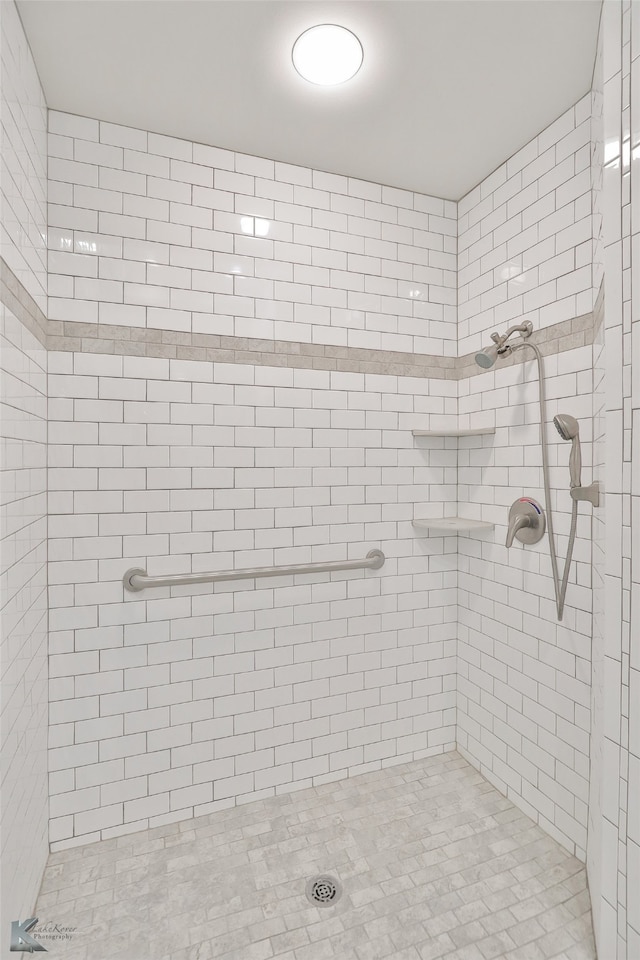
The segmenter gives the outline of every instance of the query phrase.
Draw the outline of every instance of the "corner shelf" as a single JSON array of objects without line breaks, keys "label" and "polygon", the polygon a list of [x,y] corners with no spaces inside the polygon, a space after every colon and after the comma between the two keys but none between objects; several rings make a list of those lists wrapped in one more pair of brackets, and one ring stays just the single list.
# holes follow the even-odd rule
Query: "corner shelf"
[{"label": "corner shelf", "polygon": [[446,517],[444,518],[413,519],[412,523],[413,527],[426,532],[435,533],[453,534],[494,530],[495,524],[489,522],[458,517]]},{"label": "corner shelf", "polygon": [[[495,529],[494,523],[457,516],[440,518],[417,518],[412,521],[413,528],[421,534],[427,536],[431,534],[443,536],[464,533],[468,534],[491,531]],[[423,430],[415,429],[411,430],[413,437],[448,438],[455,438],[485,436],[493,436],[496,432],[495,425],[475,428],[460,428]]]},{"label": "corner shelf", "polygon": [[495,435],[496,430],[495,427],[484,427],[486,428],[466,429],[459,429],[449,430],[445,429],[439,430],[412,430],[413,437],[463,437],[472,436]]}]

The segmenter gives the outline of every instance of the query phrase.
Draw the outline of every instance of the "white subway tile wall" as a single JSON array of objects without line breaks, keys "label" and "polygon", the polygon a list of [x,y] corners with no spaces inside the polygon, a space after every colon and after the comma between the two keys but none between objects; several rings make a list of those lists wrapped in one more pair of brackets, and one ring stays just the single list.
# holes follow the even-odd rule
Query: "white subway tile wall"
[{"label": "white subway tile wall", "polygon": [[[436,463],[426,463],[410,432],[456,411],[456,382],[199,362],[65,353],[50,353],[50,507],[51,839],[55,849],[201,814],[218,807],[320,783],[453,748],[455,742],[456,538],[423,539],[411,527],[416,501],[443,509],[455,496],[455,450],[441,450]],[[128,567],[142,566],[152,575],[363,557],[371,547],[381,547],[388,558],[382,570],[175,588],[125,594],[121,578]]]},{"label": "white subway tile wall", "polygon": [[[496,436],[461,451],[458,479],[458,502],[480,504],[482,518],[496,523],[496,534],[487,540],[461,540],[459,551],[458,705],[458,748],[505,794],[580,858],[585,858],[588,796],[591,663],[591,506],[581,504],[564,620],[558,624],[547,536],[535,546],[505,546],[507,513],[514,499],[527,495],[545,504],[540,447],[537,363],[532,360],[460,382],[460,416],[472,418],[479,407],[496,423]],[[586,346],[544,359],[549,421],[558,412],[572,413],[580,422],[584,481],[591,482],[592,346]],[[549,423],[550,471],[555,533],[562,574],[567,548],[571,508],[568,462],[569,448]]]},{"label": "white subway tile wall", "polygon": [[[632,418],[625,409],[624,461],[623,472],[632,472],[631,515],[624,515],[624,547],[623,584],[632,611],[624,604],[623,667],[627,668],[625,645],[629,637],[628,730],[628,769],[625,764],[625,726],[622,730],[621,797],[620,827],[626,832],[626,859],[620,858],[619,873],[626,882],[626,935],[628,956],[640,955],[640,802],[640,635],[638,629],[640,613],[640,543],[638,536],[640,525],[640,374],[638,347],[640,340],[640,11],[637,4],[626,2],[623,7],[623,88],[630,91],[621,102],[623,198],[622,217],[625,232],[623,246],[623,324],[625,347],[623,374],[626,383],[625,396],[629,395],[628,382],[631,375],[631,396]],[[632,321],[631,341],[635,346],[635,352],[629,349],[629,316]],[[630,593],[628,587],[630,569],[634,571]],[[624,786],[628,790],[626,810],[624,804]],[[627,690],[622,689],[623,713]],[[627,116],[631,122],[627,129]],[[629,550],[629,537],[633,543]]]},{"label": "white subway tile wall", "polygon": [[[495,369],[458,383],[460,425],[495,424],[496,437],[461,450],[457,499],[467,514],[472,509],[496,525],[495,537],[461,541],[459,554],[458,741],[460,751],[519,806],[580,858],[585,858],[587,839],[591,663],[591,508],[582,504],[563,623],[557,623],[547,537],[535,546],[505,548],[507,509],[523,494],[544,502],[540,446],[537,366],[532,353],[525,364]],[[593,310],[591,178],[591,97],[590,93],[508,160],[459,202],[459,355],[487,345],[490,333],[530,318],[536,330]],[[585,481],[590,483],[593,373],[592,346],[578,346],[574,349],[545,359],[548,422],[558,412],[572,413],[580,422]],[[568,447],[549,425],[552,502],[561,572],[567,547],[570,519]]]},{"label": "white subway tile wall", "polygon": [[[47,746],[47,596],[46,443],[47,439],[46,350],[4,304],[0,304],[0,482],[2,486],[2,510],[0,516],[0,675],[2,698],[0,718],[2,802],[0,812],[0,909],[5,937],[10,920],[32,915],[48,852]],[[14,3],[3,3],[0,20],[2,163],[0,182],[0,254],[38,304],[46,310],[46,107],[35,69]]]},{"label": "white subway tile wall", "polygon": [[[454,743],[453,714],[443,717],[440,696],[454,703],[456,639],[461,677],[459,742],[469,759],[571,850],[585,856],[589,706],[590,621],[588,517],[582,516],[564,626],[556,626],[546,554],[500,547],[509,502],[526,492],[543,500],[539,467],[537,385],[529,364],[459,382],[128,357],[52,354],[51,452],[52,753],[58,779],[51,839],[60,847],[190,815],[215,805],[338,776]],[[52,318],[454,355],[471,349],[466,321],[456,328],[456,204],[56,113],[50,115]],[[582,198],[586,147],[588,233],[557,266],[586,282],[562,315],[535,312],[539,326],[592,309],[589,96],[501,168],[508,183],[512,237],[529,244],[528,204],[565,195],[533,158],[566,153],[564,190]],[[156,573],[314,560],[361,555],[379,542],[392,558],[379,575],[251,591],[241,586],[123,598],[121,580],[125,567],[141,565]],[[547,359],[550,402],[581,417],[586,471],[590,465],[591,347]],[[461,202],[465,238],[481,233],[483,250],[497,259],[482,281],[501,295],[508,290],[496,272],[506,251],[497,219],[503,215],[498,171]],[[410,519],[449,515],[457,511],[497,523],[497,533],[470,538],[418,538]],[[341,687],[362,671],[373,670],[389,721],[358,716],[356,733],[345,725],[363,691]],[[553,452],[553,488],[561,553],[568,531],[568,449],[558,440]],[[413,441],[410,429],[496,424],[496,439]],[[483,268],[475,241],[464,246],[459,295],[477,313],[472,272]],[[278,612],[265,641],[294,659],[276,665],[259,650],[263,619],[258,598]],[[373,663],[341,655],[341,666],[325,664],[357,638],[367,659],[380,631],[385,637]],[[552,258],[573,233],[551,218],[543,250]],[[418,645],[399,673],[384,658],[407,642]],[[108,764],[109,780],[86,783],[80,768]],[[425,681],[446,677],[446,686],[415,688],[409,678],[418,662]],[[536,267],[526,275],[531,295],[551,281]],[[273,743],[274,722],[305,744],[301,755],[285,737]],[[140,758],[158,750],[164,766],[147,771]],[[473,333],[507,319],[496,308]],[[159,732],[176,728],[183,739],[167,743]],[[228,646],[219,656],[210,647],[221,637]],[[284,683],[292,701],[275,703]],[[369,617],[391,616],[392,630]],[[403,325],[406,309],[420,328]]]},{"label": "white subway tile wall", "polygon": [[7,921],[27,915],[34,907],[48,851],[47,747],[47,532],[46,506],[47,440],[46,350],[6,307],[0,303],[0,480],[3,492],[0,537],[2,603],[0,609],[0,665],[2,684],[1,740],[2,788],[0,879],[2,915]]},{"label": "white subway tile wall", "polygon": [[[605,584],[606,544],[605,516],[606,508],[604,498],[601,508],[594,512],[592,527],[592,566],[593,600],[591,695],[590,764],[588,838],[586,861],[592,904],[594,935],[599,941],[600,955],[607,955],[600,937],[602,904],[601,880],[603,827],[602,799],[604,739],[604,652],[607,630]],[[593,290],[599,290],[604,281],[604,263],[602,225],[603,211],[603,82],[602,78],[603,58],[601,23],[598,41],[592,93],[592,123],[591,146],[593,234],[594,240],[593,265]],[[593,347],[594,390],[593,395],[593,445],[594,477],[603,482],[606,470],[606,393],[603,302],[602,298],[598,304],[596,321],[598,328]]]},{"label": "white subway tile wall", "polygon": [[189,332],[455,356],[456,347],[456,261],[457,205],[453,202],[370,183],[51,111],[49,115],[49,317],[54,320],[133,326]]},{"label": "white subway tile wall", "polygon": [[458,338],[460,355],[481,348],[492,330],[530,319],[537,329],[589,312],[593,307],[592,268],[591,172],[590,167],[591,99],[590,92],[459,201],[458,250]]},{"label": "white subway tile wall", "polygon": [[[414,444],[410,428],[456,419],[456,382],[211,363],[53,354],[50,449],[51,537],[52,762],[58,779],[52,806],[52,842],[62,846],[192,815],[217,805],[331,779],[455,745],[456,540],[418,538],[410,524],[416,510],[442,516],[455,496],[455,450],[429,465]],[[50,319],[456,356],[456,203],[53,112],[50,116]],[[356,557],[380,543],[389,557],[381,574],[293,580],[252,590],[239,586],[122,598],[124,568],[141,563],[152,573]]]},{"label": "white subway tile wall", "polygon": [[596,452],[606,490],[604,517],[596,527],[594,575],[598,616],[594,624],[594,658],[600,671],[594,674],[594,701],[597,708],[592,734],[595,760],[592,773],[601,781],[600,791],[593,785],[595,849],[589,860],[589,875],[595,903],[594,918],[599,955],[618,960],[629,960],[640,955],[640,900],[637,893],[640,872],[640,636],[638,631],[640,595],[638,573],[640,489],[638,482],[640,383],[638,376],[640,332],[640,86],[640,11],[635,3],[617,1],[604,4],[599,43],[599,61],[594,83],[598,110],[597,149],[605,155],[601,190],[594,191],[594,212],[598,239],[594,264],[605,276],[605,321],[603,342],[598,345],[594,361],[598,375],[598,428]]},{"label": "white subway tile wall", "polygon": [[1,95],[0,129],[1,145],[0,208],[0,254],[40,308],[46,315],[47,276],[47,107],[35,66],[14,2],[2,3],[0,56],[1,62]]}]

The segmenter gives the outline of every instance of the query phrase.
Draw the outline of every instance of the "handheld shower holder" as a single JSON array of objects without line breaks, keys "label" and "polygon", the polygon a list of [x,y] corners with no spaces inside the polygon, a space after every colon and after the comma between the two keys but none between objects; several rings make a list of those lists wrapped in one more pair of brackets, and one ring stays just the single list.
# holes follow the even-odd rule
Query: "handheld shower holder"
[{"label": "handheld shower holder", "polygon": [[590,486],[575,486],[570,489],[570,495],[574,501],[583,501],[590,502],[593,507],[599,507],[600,503],[600,485],[598,481],[594,481]]}]

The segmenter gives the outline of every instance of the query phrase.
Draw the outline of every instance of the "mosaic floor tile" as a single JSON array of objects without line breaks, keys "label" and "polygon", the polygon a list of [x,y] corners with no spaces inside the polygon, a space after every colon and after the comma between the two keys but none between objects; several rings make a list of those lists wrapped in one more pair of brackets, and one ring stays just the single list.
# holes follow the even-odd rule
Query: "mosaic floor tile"
[{"label": "mosaic floor tile", "polygon": [[[47,922],[78,928],[69,942],[42,941],[52,957],[75,960],[332,960],[596,960],[584,866],[542,831],[455,752],[345,780],[220,811],[204,817],[57,853],[50,856],[37,907],[39,926]],[[343,885],[342,897],[330,907],[312,905],[304,894],[308,879],[318,874],[331,874]]]}]

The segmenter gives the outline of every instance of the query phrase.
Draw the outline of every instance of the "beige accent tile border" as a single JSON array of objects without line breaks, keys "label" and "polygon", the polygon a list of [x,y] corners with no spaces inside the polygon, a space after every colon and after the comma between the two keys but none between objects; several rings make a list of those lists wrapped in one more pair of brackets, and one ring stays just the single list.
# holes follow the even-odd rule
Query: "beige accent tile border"
[{"label": "beige accent tile border", "polygon": [[49,348],[53,350],[109,353],[163,358],[277,366],[425,378],[456,379],[456,359],[436,356],[285,341],[256,339],[179,332],[72,322],[57,322],[49,337]]},{"label": "beige accent tile border", "polygon": [[[561,322],[540,330],[534,330],[528,341],[538,347],[543,356],[549,356],[592,344],[594,339],[594,313],[590,312],[586,314]],[[475,352],[464,355],[458,359],[458,380],[483,374],[487,371],[475,364]],[[525,351],[519,351],[500,360],[499,367],[501,368],[524,362],[530,358]]]},{"label": "beige accent tile border", "polygon": [[[476,365],[473,352],[458,358],[287,341],[242,338],[130,327],[48,320],[4,261],[0,257],[0,298],[48,350],[233,363],[435,379],[460,380],[486,372]],[[603,290],[601,286],[594,311],[534,332],[531,339],[546,357],[593,343],[595,332],[603,318]],[[527,358],[519,352],[501,361],[500,367],[522,362]]]},{"label": "beige accent tile border", "polygon": [[0,256],[0,300],[21,322],[36,338],[43,346],[47,347],[49,327],[49,322],[37,304],[3,259]]}]

